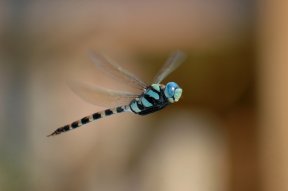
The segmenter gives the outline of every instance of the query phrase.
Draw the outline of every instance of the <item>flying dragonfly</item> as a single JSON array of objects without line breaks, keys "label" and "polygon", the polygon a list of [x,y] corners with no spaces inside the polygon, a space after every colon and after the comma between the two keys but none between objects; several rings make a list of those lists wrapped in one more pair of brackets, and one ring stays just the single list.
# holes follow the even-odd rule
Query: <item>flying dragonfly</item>
[{"label": "flying dragonfly", "polygon": [[98,69],[106,73],[117,80],[124,82],[134,88],[138,89],[139,93],[135,93],[112,90],[92,85],[87,83],[75,81],[69,84],[69,85],[73,92],[86,101],[99,106],[106,106],[113,103],[116,103],[116,107],[112,107],[92,114],[74,122],[58,128],[47,137],[60,134],[77,128],[93,121],[116,114],[125,112],[129,112],[143,116],[160,110],[173,103],[177,102],[181,98],[182,90],[176,82],[169,82],[165,85],[161,83],[166,77],[182,64],[186,56],[182,51],[176,51],[170,56],[155,77],[151,85],[148,85],[130,72],[101,54],[91,53],[91,59]]}]

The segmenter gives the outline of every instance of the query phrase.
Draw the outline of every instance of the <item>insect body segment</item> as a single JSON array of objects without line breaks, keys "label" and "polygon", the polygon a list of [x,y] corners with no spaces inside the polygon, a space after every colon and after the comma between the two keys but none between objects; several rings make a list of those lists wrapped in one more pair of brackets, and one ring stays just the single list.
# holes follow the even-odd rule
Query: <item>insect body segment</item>
[{"label": "insect body segment", "polygon": [[175,101],[171,102],[169,101],[170,97],[169,99],[165,94],[165,86],[161,84],[153,84],[147,88],[146,89],[137,99],[132,100],[129,106],[130,106],[131,111],[137,114],[141,115],[145,115],[158,111],[162,109],[171,103]]}]

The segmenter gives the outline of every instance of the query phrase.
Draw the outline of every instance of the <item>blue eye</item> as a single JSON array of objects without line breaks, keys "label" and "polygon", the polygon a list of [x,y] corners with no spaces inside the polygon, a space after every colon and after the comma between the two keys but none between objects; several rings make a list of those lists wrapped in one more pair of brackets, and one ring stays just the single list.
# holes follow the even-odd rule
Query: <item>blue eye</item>
[{"label": "blue eye", "polygon": [[174,82],[170,82],[166,84],[165,90],[164,92],[166,97],[169,98],[173,97],[175,93],[175,90],[180,87]]}]

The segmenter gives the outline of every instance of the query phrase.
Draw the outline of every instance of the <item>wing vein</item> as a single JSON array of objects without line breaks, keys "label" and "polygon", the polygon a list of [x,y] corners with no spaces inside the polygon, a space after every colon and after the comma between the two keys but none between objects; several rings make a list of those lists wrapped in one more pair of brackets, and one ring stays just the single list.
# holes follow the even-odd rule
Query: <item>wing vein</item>
[{"label": "wing vein", "polygon": [[110,89],[108,89],[96,86],[89,83],[77,81],[71,81],[67,83],[69,84],[68,85],[74,93],[87,102],[96,105],[105,107],[109,107],[122,105],[126,105],[130,103],[132,99],[138,97],[138,94],[122,91],[118,91]]},{"label": "wing vein", "polygon": [[101,54],[98,54],[94,52],[91,52],[91,59],[94,64],[100,69],[104,72],[111,76],[112,78],[116,78],[116,80],[120,80],[133,86],[138,89],[140,89],[142,90],[147,87],[147,84],[131,73],[127,70],[122,67],[118,64],[115,63],[115,62]]}]

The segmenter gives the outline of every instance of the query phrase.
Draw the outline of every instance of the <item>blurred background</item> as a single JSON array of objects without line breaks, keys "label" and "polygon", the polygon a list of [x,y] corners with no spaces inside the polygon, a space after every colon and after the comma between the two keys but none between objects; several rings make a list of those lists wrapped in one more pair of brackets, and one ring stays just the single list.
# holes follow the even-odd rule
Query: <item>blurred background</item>
[{"label": "blurred background", "polygon": [[[123,191],[195,191],[280,191],[288,190],[288,141],[286,137],[288,125],[288,91],[286,83],[288,79],[288,33],[287,12],[288,4],[284,1],[202,0],[159,1],[72,1],[68,0],[56,1],[41,1],[1,0],[0,6],[0,191],[20,190]],[[182,99],[177,103],[160,112],[143,117],[130,114],[122,114],[104,119],[59,136],[49,138],[45,137],[57,128],[105,108],[87,103],[76,96],[67,86],[67,81],[76,79],[94,83],[99,86],[123,90],[132,90],[128,87],[104,75],[92,64],[87,53],[90,50],[103,52],[149,83],[158,70],[173,51],[180,49],[188,55],[184,64],[163,82],[176,81],[184,90]]]}]

